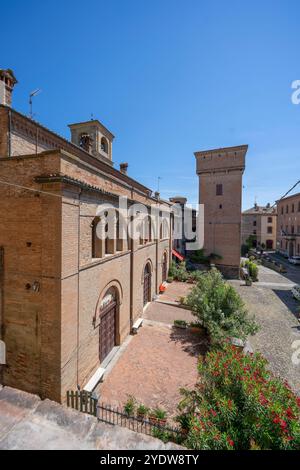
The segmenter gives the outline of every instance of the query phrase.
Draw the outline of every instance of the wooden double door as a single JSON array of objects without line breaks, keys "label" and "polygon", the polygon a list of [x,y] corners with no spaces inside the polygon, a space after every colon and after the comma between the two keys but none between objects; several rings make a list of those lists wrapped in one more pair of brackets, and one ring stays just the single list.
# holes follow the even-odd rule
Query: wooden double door
[{"label": "wooden double door", "polygon": [[101,314],[101,320],[99,332],[100,336],[99,341],[99,357],[101,363],[107,357],[116,344],[116,324],[117,308],[117,304],[114,300],[106,307]]}]

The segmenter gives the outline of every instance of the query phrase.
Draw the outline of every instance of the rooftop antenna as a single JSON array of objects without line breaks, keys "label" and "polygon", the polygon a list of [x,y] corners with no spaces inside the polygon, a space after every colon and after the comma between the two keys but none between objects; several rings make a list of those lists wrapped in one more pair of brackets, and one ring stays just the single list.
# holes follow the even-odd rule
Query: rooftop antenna
[{"label": "rooftop antenna", "polygon": [[160,191],[160,180],[162,179],[159,175],[158,177],[158,186],[157,190],[158,194]]},{"label": "rooftop antenna", "polygon": [[29,115],[30,119],[33,119],[34,114],[33,113],[33,105],[32,107],[33,103],[32,98],[38,95],[41,91],[40,89],[38,89],[34,90],[34,91],[30,93],[29,98],[30,113]]}]

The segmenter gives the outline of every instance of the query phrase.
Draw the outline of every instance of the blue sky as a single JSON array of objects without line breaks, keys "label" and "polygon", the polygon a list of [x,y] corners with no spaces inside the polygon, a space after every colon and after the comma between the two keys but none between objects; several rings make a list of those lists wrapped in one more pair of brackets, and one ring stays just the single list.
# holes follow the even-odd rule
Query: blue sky
[{"label": "blue sky", "polygon": [[0,67],[13,68],[19,81],[14,94],[14,108],[28,115],[28,93],[38,87],[43,91],[33,102],[37,120],[68,138],[67,124],[90,119],[92,113],[116,135],[113,158],[117,165],[123,161],[129,161],[129,174],[153,189],[157,189],[157,177],[161,177],[160,188],[163,198],[183,194],[193,203],[197,203],[198,183],[195,173],[194,151],[234,145],[249,144],[244,182],[243,208],[251,207],[256,196],[259,204],[272,203],[289,189],[300,176],[300,106],[293,105],[291,83],[300,78],[299,46],[300,42],[300,4],[298,0],[216,0],[212,2],[199,0],[109,0],[20,1],[12,0],[1,5],[1,42]]}]

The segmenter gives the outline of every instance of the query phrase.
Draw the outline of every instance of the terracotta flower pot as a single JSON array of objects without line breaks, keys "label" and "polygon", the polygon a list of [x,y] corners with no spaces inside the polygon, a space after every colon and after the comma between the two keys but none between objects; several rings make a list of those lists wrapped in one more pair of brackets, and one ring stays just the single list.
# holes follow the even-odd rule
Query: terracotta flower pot
[{"label": "terracotta flower pot", "polygon": [[166,425],[167,421],[167,419],[163,418],[165,419],[157,419],[157,423],[161,426],[164,427]]},{"label": "terracotta flower pot", "polygon": [[158,419],[154,416],[149,416],[149,421],[151,424],[155,424],[154,425],[158,423]]},{"label": "terracotta flower pot", "polygon": [[145,414],[139,413],[137,413],[137,419],[141,421],[145,420]]}]

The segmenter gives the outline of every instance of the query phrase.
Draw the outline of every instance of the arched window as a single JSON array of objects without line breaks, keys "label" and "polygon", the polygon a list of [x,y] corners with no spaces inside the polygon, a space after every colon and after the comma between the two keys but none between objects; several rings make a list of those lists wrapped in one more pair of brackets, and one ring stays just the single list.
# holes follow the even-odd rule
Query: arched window
[{"label": "arched window", "polygon": [[142,245],[152,241],[152,220],[150,215],[145,215],[143,219],[138,226],[139,236],[139,244]]},{"label": "arched window", "polygon": [[90,152],[92,147],[92,139],[90,135],[86,133],[84,133],[80,135],[79,140],[79,146],[85,150],[85,151]]},{"label": "arched window", "polygon": [[100,217],[95,217],[92,222],[91,226],[92,232],[92,258],[102,258],[103,256],[103,240],[101,236],[101,226],[98,224],[101,224],[101,221]]},{"label": "arched window", "polygon": [[118,212],[120,211],[116,211],[116,250],[118,251],[122,251],[126,249],[127,249],[128,240],[127,239],[127,231],[125,225],[124,227],[125,222],[122,215]]},{"label": "arched window", "polygon": [[106,153],[108,153],[108,144],[107,140],[103,137],[101,139],[101,150]]},{"label": "arched window", "polygon": [[169,237],[169,224],[167,219],[165,218],[163,218],[162,222],[161,220],[160,231],[160,239],[164,239]]}]

